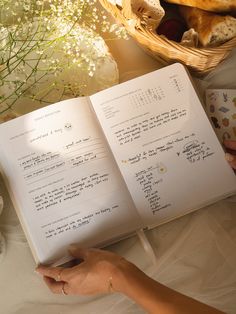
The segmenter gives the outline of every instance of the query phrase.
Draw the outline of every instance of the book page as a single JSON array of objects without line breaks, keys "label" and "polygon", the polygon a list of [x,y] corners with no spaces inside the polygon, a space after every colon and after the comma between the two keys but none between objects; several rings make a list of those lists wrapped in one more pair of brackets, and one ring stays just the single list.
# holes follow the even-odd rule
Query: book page
[{"label": "book page", "polygon": [[0,125],[0,161],[3,171],[23,224],[33,246],[36,256],[40,263],[52,263],[66,254],[68,245],[72,243],[78,243],[84,246],[89,246],[101,245],[125,234],[130,233],[139,228],[141,222],[128,191],[98,126],[91,113],[89,101],[85,98],[64,101],[33,112],[4,124]]},{"label": "book page", "polygon": [[157,225],[203,206],[236,190],[236,179],[232,170],[225,160],[223,150],[216,137],[184,67],[179,64],[169,66],[101,92],[90,98],[99,121],[136,206],[145,224],[149,226]]}]

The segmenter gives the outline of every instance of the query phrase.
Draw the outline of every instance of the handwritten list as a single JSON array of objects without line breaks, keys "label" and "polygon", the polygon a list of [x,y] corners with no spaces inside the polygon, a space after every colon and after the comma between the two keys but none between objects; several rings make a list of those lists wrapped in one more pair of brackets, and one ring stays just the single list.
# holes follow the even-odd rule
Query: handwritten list
[{"label": "handwritten list", "polygon": [[[193,206],[198,206],[200,194],[202,199],[208,199],[209,195],[203,185],[201,173],[208,173],[208,185],[214,184],[209,171],[216,162],[217,148],[219,148],[207,118],[187,73],[183,66],[179,64],[174,65],[146,75],[135,80],[126,83],[122,86],[116,86],[112,93],[108,90],[91,97],[92,104],[127,186],[134,201],[136,207],[146,224],[152,225],[154,220],[160,222],[167,220],[187,208]],[[107,115],[108,111],[114,114]]]},{"label": "handwritten list", "polygon": [[148,203],[151,211],[154,216],[159,210],[167,208],[171,206],[171,203],[168,202],[164,203],[161,197],[161,193],[159,191],[160,186],[162,185],[164,181],[163,177],[160,176],[160,173],[162,173],[165,171],[163,166],[157,164],[157,165],[149,167],[136,173],[135,174],[136,181],[137,181],[140,186],[142,192],[143,192],[144,196]]}]

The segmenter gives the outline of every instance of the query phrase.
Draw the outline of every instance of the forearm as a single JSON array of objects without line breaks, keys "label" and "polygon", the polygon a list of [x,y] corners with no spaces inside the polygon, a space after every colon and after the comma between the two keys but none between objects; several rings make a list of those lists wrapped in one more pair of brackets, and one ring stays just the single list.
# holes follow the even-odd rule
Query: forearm
[{"label": "forearm", "polygon": [[133,300],[151,314],[220,314],[221,312],[193,299],[183,295],[153,280],[146,275],[133,264],[113,253],[96,249],[89,249],[79,248],[71,245],[70,250],[71,255],[84,262],[68,269],[60,267],[54,267],[40,266],[36,268],[37,272],[44,276],[44,279],[50,290],[55,293],[62,293],[72,295],[90,295],[98,293],[106,293],[112,289],[116,291],[124,294]]},{"label": "forearm", "polygon": [[114,281],[115,289],[132,299],[142,307],[149,313],[154,314],[202,314],[218,314],[223,313],[217,310],[171,289],[153,280],[142,272],[131,263],[127,263],[122,266],[116,277]]}]

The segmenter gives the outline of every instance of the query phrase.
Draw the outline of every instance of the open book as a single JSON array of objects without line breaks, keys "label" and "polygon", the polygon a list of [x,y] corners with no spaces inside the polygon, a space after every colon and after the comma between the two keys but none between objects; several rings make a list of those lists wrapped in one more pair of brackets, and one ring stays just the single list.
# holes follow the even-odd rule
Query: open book
[{"label": "open book", "polygon": [[101,247],[130,235],[141,228],[151,228],[204,206],[236,192],[236,178],[233,171],[225,160],[223,150],[203,109],[189,77],[184,67],[177,63],[108,89],[91,96],[63,101],[35,111],[0,125],[0,164],[5,181],[35,258],[37,262],[51,264],[66,255],[68,244],[77,242],[84,246],[96,246]]}]

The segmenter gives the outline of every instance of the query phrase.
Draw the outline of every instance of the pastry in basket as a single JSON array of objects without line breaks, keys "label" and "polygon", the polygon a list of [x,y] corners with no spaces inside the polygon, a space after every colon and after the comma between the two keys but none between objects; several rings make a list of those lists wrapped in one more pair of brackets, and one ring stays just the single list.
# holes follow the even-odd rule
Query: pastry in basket
[{"label": "pastry in basket", "polygon": [[184,32],[181,40],[180,44],[187,47],[197,47],[198,45],[198,33],[192,28],[188,29],[190,30]]},{"label": "pastry in basket", "polygon": [[[150,28],[146,27],[147,23],[142,24],[142,14],[139,12],[139,20],[131,7],[131,2],[136,0],[122,0],[122,7],[117,5],[117,0],[100,0],[104,7],[116,17],[120,23],[123,23],[127,31],[144,50],[160,62],[172,63],[177,61],[186,65],[196,75],[203,75],[214,69],[218,64],[224,60],[235,47],[236,43],[235,24],[235,18],[222,16],[228,14],[234,16],[234,12],[227,12],[227,10],[233,10],[236,4],[236,0],[210,0],[196,0],[198,1],[183,0],[187,7],[191,3],[197,4],[208,4],[207,10],[214,8],[213,3],[217,4],[214,9],[219,8],[222,15],[215,13],[217,20],[210,17],[208,21],[204,18],[204,26],[199,37],[196,29],[189,24],[187,26],[184,20],[179,13],[178,17],[173,14],[168,15],[168,10],[175,7],[177,12],[180,5],[169,3],[177,0],[160,0],[160,3],[164,10],[165,14],[159,25],[150,32]],[[214,47],[210,49],[202,49],[203,45]],[[185,23],[186,29],[179,27],[181,23]],[[110,6],[109,1],[115,1],[116,5]],[[196,23],[200,30],[203,22]],[[226,44],[221,45],[222,41],[227,41]],[[223,31],[229,29],[229,34]],[[203,37],[206,32],[207,40]],[[212,18],[213,22],[212,24],[209,22]],[[176,26],[178,20],[178,30]],[[176,30],[178,36],[176,39]],[[197,20],[202,18],[196,17]],[[214,26],[218,23],[218,27]],[[224,29],[224,22],[226,26]],[[182,37],[180,36],[183,31]],[[229,24],[231,25],[228,29]],[[175,38],[176,42],[173,41]]]},{"label": "pastry in basket", "polygon": [[132,11],[140,18],[141,22],[153,29],[156,29],[165,13],[164,10],[160,4],[159,0],[131,0],[131,3]]},{"label": "pastry in basket", "polygon": [[220,12],[231,12],[236,11],[236,0],[165,0],[166,2],[178,4],[187,6],[199,8],[207,11]]},{"label": "pastry in basket", "polygon": [[198,34],[199,40],[202,46],[207,47],[213,47],[218,46],[223,43],[233,38],[236,34],[236,18],[228,15],[224,16],[202,10],[201,9],[184,6],[179,6],[180,13],[184,18],[189,28],[193,28]]}]

